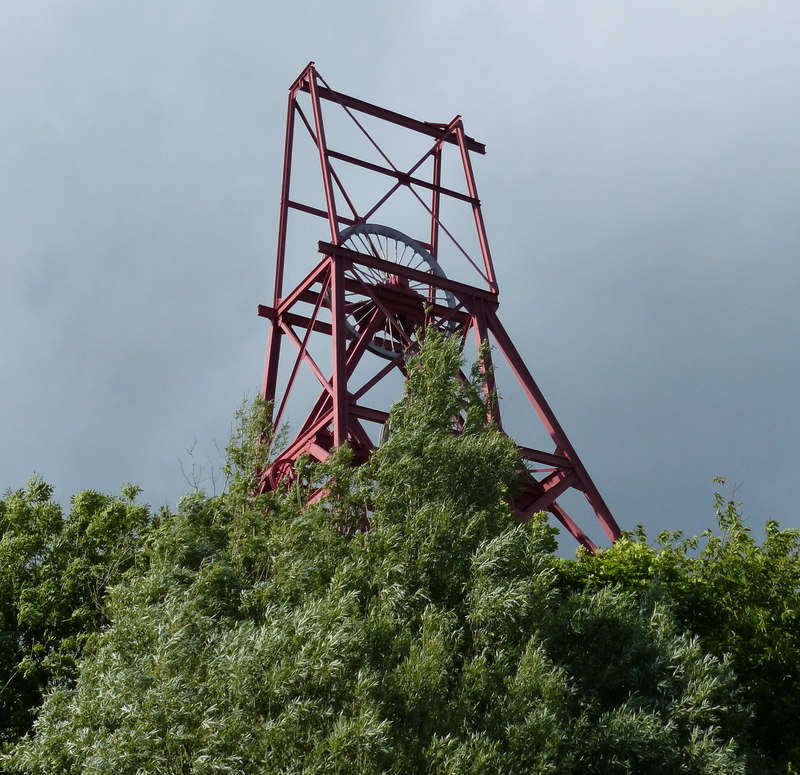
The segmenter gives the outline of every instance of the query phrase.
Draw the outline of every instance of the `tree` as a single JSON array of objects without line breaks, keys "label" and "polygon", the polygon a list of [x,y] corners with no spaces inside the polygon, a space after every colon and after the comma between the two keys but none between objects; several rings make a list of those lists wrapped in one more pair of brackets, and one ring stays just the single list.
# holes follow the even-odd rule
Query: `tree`
[{"label": "tree", "polygon": [[759,544],[743,521],[739,504],[715,494],[715,507],[718,532],[705,531],[700,538],[684,538],[681,533],[663,532],[653,546],[641,529],[594,556],[582,552],[577,562],[564,564],[561,571],[568,584],[583,589],[624,589],[640,595],[655,596],[674,613],[680,628],[696,636],[705,651],[729,662],[754,713],[752,732],[754,742],[786,773],[800,769],[800,703],[800,530],[781,530],[774,520],[766,523],[764,540]]},{"label": "tree", "polygon": [[[99,635],[91,659],[83,659],[76,684],[55,687],[47,697],[33,737],[19,745],[6,764],[18,772],[309,773],[746,773],[756,766],[742,742],[747,730],[731,669],[677,630],[669,610],[652,598],[621,590],[570,588],[561,580],[553,530],[541,517],[520,525],[504,502],[521,464],[513,443],[489,425],[475,385],[460,381],[458,344],[430,331],[417,358],[409,364],[407,394],[391,413],[389,438],[366,467],[350,469],[347,449],[339,450],[325,466],[299,472],[326,485],[327,497],[309,505],[302,489],[254,497],[247,450],[257,449],[258,427],[242,434],[232,450],[233,484],[221,496],[188,495],[151,535],[139,568],[112,590],[108,610],[112,625]],[[452,418],[461,411],[466,415],[466,433],[456,438],[451,432]],[[367,533],[358,529],[367,513],[371,524]]]},{"label": "tree", "polygon": [[76,663],[102,626],[107,623],[104,599],[107,588],[121,580],[133,566],[138,549],[152,521],[148,508],[135,502],[138,489],[126,485],[119,498],[88,491],[74,497],[67,516],[53,499],[53,489],[39,477],[32,478],[26,489],[6,492],[0,503],[0,646],[0,745],[10,744],[29,731],[45,690],[54,685],[71,685],[76,673]]}]

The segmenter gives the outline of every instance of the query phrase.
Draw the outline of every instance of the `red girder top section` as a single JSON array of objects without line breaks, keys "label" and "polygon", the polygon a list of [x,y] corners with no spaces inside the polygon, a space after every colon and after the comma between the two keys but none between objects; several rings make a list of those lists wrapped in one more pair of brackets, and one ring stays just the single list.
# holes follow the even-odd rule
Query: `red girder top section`
[{"label": "red girder top section", "polygon": [[[592,551],[596,544],[558,500],[571,491],[581,492],[607,539],[614,540],[621,534],[615,520],[498,317],[498,289],[470,154],[485,154],[485,145],[466,135],[460,115],[446,123],[421,121],[331,89],[311,62],[291,86],[289,93],[273,305],[259,305],[259,315],[271,320],[263,394],[273,405],[276,425],[291,417],[294,433],[286,448],[274,453],[273,462],[262,478],[263,489],[281,487],[294,476],[294,463],[302,454],[323,461],[334,447],[347,443],[352,447],[356,464],[367,459],[380,440],[390,404],[399,397],[397,379],[403,379],[406,356],[417,349],[417,330],[431,324],[473,349],[488,341],[492,348],[484,369],[484,393],[494,395],[496,368],[503,368],[518,385],[532,410],[528,425],[541,434],[542,444],[519,447],[526,466],[520,473],[520,488],[511,504],[522,520],[543,509],[551,512],[574,538]],[[495,402],[489,419],[502,428],[499,406]],[[455,433],[464,425],[460,417],[454,418]],[[288,345],[290,359],[280,358]]]},{"label": "red girder top section", "polygon": [[[444,124],[421,121],[408,117],[396,112],[335,91],[326,85],[318,87],[319,98],[331,101],[351,110],[373,116],[421,134],[434,138],[439,138],[448,125]],[[312,83],[319,77],[315,70],[314,63],[310,63],[289,90],[294,94],[299,90],[310,93]],[[486,153],[485,145],[467,137],[466,139],[468,150],[482,154]],[[453,137],[447,136],[444,141],[456,144],[457,140]]]}]

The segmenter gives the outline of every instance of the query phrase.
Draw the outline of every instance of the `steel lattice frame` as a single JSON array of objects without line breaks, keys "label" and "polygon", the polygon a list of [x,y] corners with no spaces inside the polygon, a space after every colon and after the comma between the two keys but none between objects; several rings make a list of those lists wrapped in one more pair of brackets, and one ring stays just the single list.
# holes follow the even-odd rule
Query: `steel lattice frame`
[{"label": "steel lattice frame", "polygon": [[[519,447],[528,466],[524,487],[511,504],[522,520],[541,510],[549,510],[580,543],[593,551],[596,545],[558,503],[558,498],[571,488],[582,492],[608,538],[615,541],[621,534],[615,520],[498,317],[498,288],[469,154],[486,152],[484,146],[466,135],[459,115],[447,124],[425,123],[332,90],[311,62],[290,88],[280,211],[274,300],[272,306],[259,305],[259,314],[271,321],[262,395],[275,406],[275,423],[282,422],[287,400],[305,378],[318,381],[318,395],[287,447],[280,451],[262,478],[262,489],[273,489],[293,473],[295,461],[303,454],[324,461],[334,447],[347,443],[352,447],[356,464],[365,461],[376,446],[365,425],[385,423],[389,409],[367,406],[364,397],[394,370],[403,371],[406,354],[417,348],[413,330],[432,322],[463,341],[490,342],[494,356],[502,355],[554,446],[550,451]],[[328,223],[324,240],[317,242],[316,266],[294,287],[286,293],[287,241],[294,213],[303,213]],[[426,152],[408,171],[396,167],[363,125],[364,116],[399,127],[425,140]],[[325,205],[321,207],[292,198],[292,173],[298,130],[315,148]],[[373,226],[382,207],[403,188],[419,203],[426,232],[424,241],[390,228]],[[326,140],[325,108],[334,109],[353,122],[380,159],[380,164],[330,148]],[[389,184],[387,191],[359,213],[345,187],[341,170],[345,167],[362,170]],[[477,253],[474,258],[464,249],[442,219],[442,203],[446,199],[471,209]],[[450,279],[437,264],[444,239],[477,277],[477,285]],[[442,185],[444,151],[458,153],[462,191]],[[287,339],[297,351],[284,388],[278,393],[281,346]],[[416,267],[387,259],[390,239],[397,249],[416,251],[421,258]],[[327,371],[312,349],[321,334],[330,366]],[[483,381],[487,396],[495,391],[491,370]],[[494,406],[492,420],[502,428],[499,406]],[[368,378],[354,376],[367,365]],[[429,177],[421,176],[424,166],[431,168]]]}]

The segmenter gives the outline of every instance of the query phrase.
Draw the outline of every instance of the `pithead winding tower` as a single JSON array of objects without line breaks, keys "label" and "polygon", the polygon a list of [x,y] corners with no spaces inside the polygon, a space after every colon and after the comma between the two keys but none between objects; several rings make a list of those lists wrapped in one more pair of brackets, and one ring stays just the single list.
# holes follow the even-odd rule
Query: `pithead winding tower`
[{"label": "pithead winding tower", "polygon": [[[572,490],[582,493],[609,539],[618,539],[620,529],[498,317],[498,287],[469,155],[486,153],[484,145],[466,135],[459,115],[447,124],[419,121],[332,90],[310,63],[290,87],[280,210],[274,298],[272,306],[260,305],[258,314],[271,320],[263,390],[264,398],[273,402],[276,427],[292,414],[292,439],[263,474],[262,489],[272,489],[294,476],[294,463],[301,454],[323,461],[335,446],[350,444],[356,464],[365,461],[380,440],[390,404],[400,396],[406,355],[417,348],[416,330],[432,324],[474,351],[486,340],[492,347],[483,384],[487,396],[495,392],[495,373],[505,369],[532,409],[531,421],[549,449],[519,446],[528,471],[521,474],[524,485],[511,504],[522,520],[541,510],[550,511],[577,540],[592,550],[595,544],[558,501]],[[288,343],[294,358],[281,363],[280,354]],[[495,404],[491,419],[502,429],[499,405]]]}]

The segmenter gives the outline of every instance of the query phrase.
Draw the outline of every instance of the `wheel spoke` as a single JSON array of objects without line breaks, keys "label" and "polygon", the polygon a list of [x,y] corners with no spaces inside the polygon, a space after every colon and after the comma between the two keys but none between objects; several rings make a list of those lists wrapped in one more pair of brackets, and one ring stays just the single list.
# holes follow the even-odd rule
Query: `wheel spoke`
[{"label": "wheel spoke", "polygon": [[[444,272],[434,258],[422,245],[396,230],[375,224],[359,224],[342,232],[340,244],[357,252],[434,276],[445,277]],[[403,317],[384,314],[382,323],[373,335],[368,350],[384,358],[394,358],[414,336],[414,324]],[[358,337],[369,322],[375,309],[375,301],[366,290],[346,290],[345,311],[347,326],[351,336]],[[426,302],[452,308],[456,307],[455,296],[423,281],[398,278],[403,286]],[[390,284],[395,276],[390,272],[361,264],[355,263],[347,270],[347,276],[370,288]],[[452,322],[442,324],[446,332],[454,330]],[[437,322],[441,320],[441,315],[435,317]]]}]

